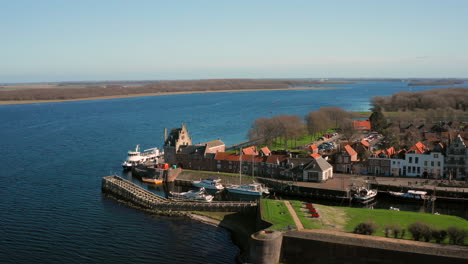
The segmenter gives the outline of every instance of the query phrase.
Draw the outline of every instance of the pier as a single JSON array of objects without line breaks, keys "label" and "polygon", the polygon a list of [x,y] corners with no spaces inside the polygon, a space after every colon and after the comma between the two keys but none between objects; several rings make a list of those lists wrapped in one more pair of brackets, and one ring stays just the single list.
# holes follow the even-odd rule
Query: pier
[{"label": "pier", "polygon": [[213,211],[236,212],[243,212],[257,209],[258,203],[256,202],[239,202],[221,201],[211,202],[179,201],[173,201],[159,196],[135,184],[116,175],[108,176],[102,178],[102,192],[109,194],[143,208],[158,211]]}]

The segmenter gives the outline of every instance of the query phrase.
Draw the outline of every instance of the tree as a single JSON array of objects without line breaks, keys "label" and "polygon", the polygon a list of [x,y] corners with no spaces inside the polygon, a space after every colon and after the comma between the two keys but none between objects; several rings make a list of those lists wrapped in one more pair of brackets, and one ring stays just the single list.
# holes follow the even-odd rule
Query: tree
[{"label": "tree", "polygon": [[374,107],[374,111],[372,113],[369,118],[370,124],[371,122],[371,127],[373,131],[378,131],[376,132],[382,133],[382,130],[386,128],[387,126],[387,121],[385,117],[381,111],[381,108],[377,106],[378,107]]}]

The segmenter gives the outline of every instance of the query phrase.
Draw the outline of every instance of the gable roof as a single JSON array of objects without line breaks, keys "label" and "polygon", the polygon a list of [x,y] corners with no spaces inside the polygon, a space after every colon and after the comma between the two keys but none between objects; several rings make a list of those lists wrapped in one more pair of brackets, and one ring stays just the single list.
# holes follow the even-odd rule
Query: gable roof
[{"label": "gable roof", "polygon": [[264,155],[267,156],[271,155],[271,152],[268,147],[262,147],[261,150]]},{"label": "gable roof", "polygon": [[332,168],[332,165],[327,162],[326,160],[321,157],[317,158],[312,159],[310,163],[308,163],[304,170],[317,170],[324,171],[330,168]]},{"label": "gable roof", "polygon": [[360,143],[366,147],[369,147],[370,146],[369,142],[363,139],[362,139]]},{"label": "gable roof", "polygon": [[278,163],[280,163],[286,160],[287,160],[288,156],[284,155],[271,155],[267,157],[266,162],[267,163],[273,164]]},{"label": "gable roof", "polygon": [[320,158],[321,158],[321,155],[317,153],[314,153],[310,155],[311,157],[315,159]]},{"label": "gable roof", "polygon": [[315,151],[313,150],[318,150],[318,147],[314,144],[310,144],[312,145],[309,145],[310,150]]},{"label": "gable roof", "polygon": [[253,155],[257,156],[259,154],[257,148],[254,146],[250,146],[252,147],[249,147],[242,149],[243,154],[246,155]]},{"label": "gable roof", "polygon": [[355,130],[371,130],[371,125],[370,121],[367,120],[365,121],[354,120],[353,125]]},{"label": "gable roof", "polygon": [[225,145],[225,143],[223,141],[219,140],[214,140],[212,141],[207,142],[201,144],[206,145],[207,148],[211,148]]},{"label": "gable roof", "polygon": [[409,153],[413,151],[418,154],[423,154],[430,150],[427,148],[429,147],[425,146],[422,142],[418,142],[410,148],[407,152],[408,153]]},{"label": "gable roof", "polygon": [[350,145],[346,145],[345,147],[344,145],[345,150],[349,156],[357,155],[357,153]]}]

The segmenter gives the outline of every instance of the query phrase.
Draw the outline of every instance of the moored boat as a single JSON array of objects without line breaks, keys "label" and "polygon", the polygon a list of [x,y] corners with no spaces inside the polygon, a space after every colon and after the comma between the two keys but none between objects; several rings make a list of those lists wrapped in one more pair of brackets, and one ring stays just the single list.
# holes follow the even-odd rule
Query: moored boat
[{"label": "moored boat", "polygon": [[142,181],[148,183],[158,184],[162,184],[163,182],[163,180],[162,179],[150,178],[142,177]]},{"label": "moored boat", "polygon": [[177,200],[181,199],[184,200],[202,201],[206,202],[210,202],[215,198],[211,195],[207,194],[205,188],[200,188],[198,191],[194,190],[192,190],[185,192],[178,193],[174,192],[170,192],[171,198]]},{"label": "moored boat", "polygon": [[213,179],[209,178],[211,179],[206,179],[199,181],[192,181],[192,185],[199,188],[203,188],[211,190],[217,190],[219,191],[224,189],[224,186],[220,183],[221,179]]},{"label": "moored boat", "polygon": [[132,150],[128,151],[127,155],[127,159],[122,163],[122,166],[124,170],[129,170],[133,167],[144,162],[149,161],[155,161],[157,162],[159,157],[162,155],[159,150],[158,148],[153,148],[145,150],[142,152],[140,152],[138,144],[135,149],[136,150]]},{"label": "moored boat", "polygon": [[354,194],[353,199],[354,201],[364,203],[372,200],[376,197],[377,193],[377,190],[374,190],[365,188],[361,188],[357,190],[358,191]]},{"label": "moored boat", "polygon": [[239,185],[232,185],[226,188],[229,192],[233,193],[251,195],[260,196],[263,194],[269,194],[268,188],[259,183],[251,183],[253,184]]},{"label": "moored boat", "polygon": [[391,197],[395,198],[410,201],[423,201],[429,199],[430,196],[427,195],[427,192],[423,191],[409,190],[405,193],[401,192],[394,192],[390,191],[388,192]]}]

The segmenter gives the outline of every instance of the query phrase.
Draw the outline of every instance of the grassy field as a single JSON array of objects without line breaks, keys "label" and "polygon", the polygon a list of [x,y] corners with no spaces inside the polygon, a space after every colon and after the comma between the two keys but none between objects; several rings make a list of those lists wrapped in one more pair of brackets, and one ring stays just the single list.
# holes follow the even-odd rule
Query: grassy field
[{"label": "grassy field", "polygon": [[268,229],[275,230],[283,230],[288,229],[288,226],[295,228],[294,222],[292,217],[283,201],[266,199],[261,199],[262,207],[262,211],[263,219],[274,224]]},{"label": "grassy field", "polygon": [[[329,129],[325,131],[316,135],[312,135],[308,134],[296,140],[293,139],[286,141],[287,149],[293,149],[297,147],[312,143],[317,140],[321,138],[323,134],[329,133],[333,133],[336,131],[332,129]],[[285,149],[285,144],[283,140],[278,138],[274,140],[270,146],[271,150],[281,150]]]}]

